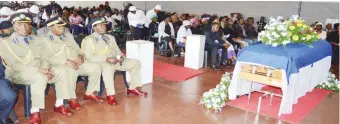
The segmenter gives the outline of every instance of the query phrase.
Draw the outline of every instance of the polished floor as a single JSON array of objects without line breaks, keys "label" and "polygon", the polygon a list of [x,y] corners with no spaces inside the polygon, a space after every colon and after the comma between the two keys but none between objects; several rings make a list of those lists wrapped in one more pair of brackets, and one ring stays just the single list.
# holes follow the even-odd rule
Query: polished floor
[{"label": "polished floor", "polygon": [[[239,109],[226,105],[221,113],[215,113],[198,104],[202,94],[215,86],[219,81],[222,74],[226,71],[232,71],[232,68],[224,68],[224,71],[214,71],[210,69],[201,69],[206,72],[200,75],[183,82],[174,82],[156,77],[154,77],[154,82],[143,86],[142,89],[150,94],[146,98],[142,98],[134,96],[127,96],[125,87],[120,76],[115,80],[116,96],[119,103],[117,106],[110,106],[105,102],[100,104],[83,100],[84,88],[83,83],[78,83],[77,93],[78,99],[83,107],[84,108],[78,111],[73,111],[74,115],[70,117],[65,117],[53,112],[53,108],[55,100],[54,90],[52,88],[49,94],[46,98],[46,109],[41,111],[42,123],[45,124],[276,124],[287,123],[279,120]],[[302,121],[302,124],[339,124],[339,93],[331,93]],[[19,117],[19,123],[24,124],[30,121],[23,116],[23,98],[22,93],[19,93],[18,103],[16,104],[15,109]],[[183,66],[183,58],[167,58],[156,55],[155,59],[160,61],[182,66]],[[334,65],[333,70],[338,75],[339,67]]]}]

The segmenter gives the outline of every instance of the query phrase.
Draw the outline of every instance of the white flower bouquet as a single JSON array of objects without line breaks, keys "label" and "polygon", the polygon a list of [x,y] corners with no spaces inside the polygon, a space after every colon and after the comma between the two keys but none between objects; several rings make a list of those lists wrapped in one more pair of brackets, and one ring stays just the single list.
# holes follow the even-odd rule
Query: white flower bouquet
[{"label": "white flower bouquet", "polygon": [[319,84],[319,85],[315,87],[322,89],[330,90],[338,92],[340,88],[339,80],[337,79],[336,78],[334,74],[331,73],[333,72],[329,72],[328,75],[328,79],[327,81],[322,83],[323,84]]},{"label": "white flower bouquet", "polygon": [[274,46],[274,47],[279,45],[282,44],[284,45],[290,43],[290,38],[288,33],[287,26],[283,21],[283,17],[279,16],[276,18],[270,17],[270,20],[266,26],[264,27],[265,29],[264,31],[260,32],[258,36],[258,40],[263,42],[264,44],[268,44]]},{"label": "white flower bouquet", "polygon": [[226,72],[222,77],[220,82],[215,88],[211,89],[207,92],[204,93],[202,99],[200,100],[200,104],[205,106],[206,108],[211,109],[216,111],[214,112],[219,112],[221,111],[223,106],[224,106],[228,99],[228,88],[231,81],[230,73]]}]

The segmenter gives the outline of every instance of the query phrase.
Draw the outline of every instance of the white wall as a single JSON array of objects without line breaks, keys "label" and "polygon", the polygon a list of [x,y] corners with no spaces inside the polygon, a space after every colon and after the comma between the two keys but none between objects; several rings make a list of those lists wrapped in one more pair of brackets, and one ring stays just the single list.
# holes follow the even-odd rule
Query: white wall
[{"label": "white wall", "polygon": [[[260,16],[270,17],[271,16],[282,16],[286,18],[292,15],[296,15],[298,12],[299,1],[233,1],[212,1],[214,2],[206,1],[133,1],[132,4],[143,10],[145,9],[148,10],[153,8],[156,4],[162,5],[162,9],[166,11],[182,13],[192,13],[199,14],[204,13],[218,14],[219,16],[226,15],[230,16],[230,13],[235,12],[241,13],[246,17],[252,16],[258,21]],[[302,5],[301,17],[309,24],[313,22],[318,21],[325,23],[326,18],[339,19],[339,2],[326,2],[321,1],[317,2],[303,2]],[[72,6],[79,7],[77,6],[88,7],[97,6],[100,4],[104,4],[105,1],[56,1],[62,6]],[[123,1],[110,1],[110,6],[114,8],[123,9]],[[35,3],[42,4],[48,4],[50,1],[39,1]]]}]

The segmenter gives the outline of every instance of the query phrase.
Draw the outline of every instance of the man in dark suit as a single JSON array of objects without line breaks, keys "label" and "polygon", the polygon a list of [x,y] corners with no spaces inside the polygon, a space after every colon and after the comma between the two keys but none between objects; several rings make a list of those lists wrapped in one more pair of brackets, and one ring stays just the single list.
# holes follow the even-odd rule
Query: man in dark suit
[{"label": "man in dark suit", "polygon": [[4,69],[1,58],[0,61],[0,104],[0,124],[11,124],[15,123],[10,119],[9,120],[8,116],[12,109],[15,103],[16,99],[16,94],[12,89],[10,83],[5,77],[5,73]]},{"label": "man in dark suit", "polygon": [[257,44],[258,42],[257,38],[258,34],[254,26],[253,27],[254,22],[254,18],[252,17],[248,17],[247,19],[247,23],[245,24],[243,28],[245,32],[246,36],[244,40],[247,42],[248,42],[249,45],[253,44]]},{"label": "man in dark suit", "polygon": [[205,32],[206,40],[205,49],[211,52],[211,64],[212,62],[211,68],[214,70],[221,70],[216,64],[217,55],[217,51],[218,49],[222,49],[221,65],[223,66],[227,66],[227,63],[225,62],[227,53],[227,49],[230,45],[230,44],[223,40],[222,37],[219,32],[219,27],[220,27],[219,23],[212,23],[211,30],[207,32]]},{"label": "man in dark suit", "polygon": [[327,41],[331,43],[332,45],[333,54],[332,57],[332,63],[337,65],[338,63],[339,65],[339,40],[340,32],[339,34],[340,30],[339,23],[335,23],[337,24],[334,24],[334,31],[329,33],[328,33],[327,37]]},{"label": "man in dark suit", "polygon": [[50,4],[46,6],[45,10],[46,10],[47,15],[49,18],[52,14],[61,15],[62,15],[63,10],[62,9],[60,5],[56,3],[54,2],[56,1],[50,1]]},{"label": "man in dark suit", "polygon": [[264,28],[267,23],[265,22],[265,18],[266,17],[262,16],[260,17],[260,21],[257,22],[257,28],[258,26],[257,32],[262,32],[260,31],[266,30]]}]

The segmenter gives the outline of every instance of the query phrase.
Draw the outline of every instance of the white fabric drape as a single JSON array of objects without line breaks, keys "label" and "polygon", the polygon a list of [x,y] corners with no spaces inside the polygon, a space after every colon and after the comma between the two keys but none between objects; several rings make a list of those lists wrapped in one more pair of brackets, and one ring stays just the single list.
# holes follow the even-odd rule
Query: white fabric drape
[{"label": "white fabric drape", "polygon": [[[289,80],[289,84],[288,84],[285,70],[282,69],[283,84],[282,91],[283,95],[278,116],[282,114],[288,114],[292,113],[293,104],[297,103],[299,98],[303,96],[308,92],[312,91],[317,85],[327,80],[329,70],[331,66],[331,56],[328,56],[310,65],[303,67],[299,69],[299,73],[295,73],[291,74]],[[233,74],[231,83],[228,89],[229,93],[229,98],[232,100],[236,99],[236,95],[243,95],[248,94],[250,86],[250,82],[242,79],[238,79],[239,72],[241,71],[241,64],[246,62],[237,62]],[[252,89],[260,89],[264,86],[261,84],[253,83]],[[250,64],[256,64],[255,62]]]}]

